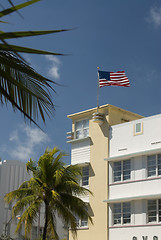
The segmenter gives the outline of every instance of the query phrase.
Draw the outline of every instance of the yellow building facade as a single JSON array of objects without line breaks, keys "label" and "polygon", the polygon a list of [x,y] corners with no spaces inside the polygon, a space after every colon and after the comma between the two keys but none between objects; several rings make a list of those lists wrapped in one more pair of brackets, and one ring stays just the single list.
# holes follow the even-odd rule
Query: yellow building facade
[{"label": "yellow building facade", "polygon": [[[108,198],[108,172],[107,161],[104,161],[104,159],[109,157],[109,138],[112,136],[109,136],[109,130],[110,126],[142,118],[142,116],[108,104],[98,108],[100,109],[95,108],[84,111],[69,115],[68,116],[72,121],[72,131],[68,133],[68,141],[71,145],[71,164],[81,164],[84,174],[82,182],[82,186],[87,187],[93,194],[82,199],[87,202],[88,209],[91,216],[93,220],[93,225],[89,222],[79,222],[78,230],[77,235],[78,240],[84,240],[88,239],[97,240],[99,239],[104,240],[108,240],[108,208],[107,204],[102,201]],[[71,232],[69,232],[69,239],[73,240]]]}]

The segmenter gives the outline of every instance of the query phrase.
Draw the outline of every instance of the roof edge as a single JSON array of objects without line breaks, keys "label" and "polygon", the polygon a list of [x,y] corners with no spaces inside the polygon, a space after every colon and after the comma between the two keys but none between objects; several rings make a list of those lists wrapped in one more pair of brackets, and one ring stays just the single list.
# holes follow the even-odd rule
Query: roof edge
[{"label": "roof edge", "polygon": [[[101,106],[100,105],[99,109],[107,108],[111,108],[119,110],[123,112],[127,112],[126,113],[140,117],[144,117],[143,116],[136,113],[134,113],[130,111],[124,109],[110,104],[106,104]],[[97,111],[97,107],[89,109],[83,111],[68,115],[66,116],[71,119],[72,119],[79,116],[79,115],[86,114],[90,113],[90,112],[92,113]]]}]

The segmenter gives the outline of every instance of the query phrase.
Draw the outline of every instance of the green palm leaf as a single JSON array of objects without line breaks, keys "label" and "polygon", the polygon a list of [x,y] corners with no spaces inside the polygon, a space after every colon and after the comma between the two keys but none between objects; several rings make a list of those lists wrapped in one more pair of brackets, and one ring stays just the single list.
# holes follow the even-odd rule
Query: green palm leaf
[{"label": "green palm leaf", "polygon": [[27,117],[33,122],[32,118],[36,119],[39,112],[45,122],[44,111],[45,110],[47,114],[51,114],[54,109],[54,105],[53,105],[49,91],[47,89],[53,90],[49,83],[52,82],[45,78],[36,72],[29,66],[12,54],[5,52],[0,51],[0,92],[1,102],[10,102],[14,107],[18,109]]},{"label": "green palm leaf", "polygon": [[30,1],[20,4],[4,10],[0,12],[0,17],[6,16],[7,15],[18,10],[28,6],[37,2],[41,0],[33,0],[31,1]]},{"label": "green palm leaf", "polygon": [[0,32],[0,39],[5,39],[20,38],[25,37],[36,36],[49,34],[53,33],[57,33],[61,32],[68,31],[68,29],[63,29],[61,30],[54,30],[38,31],[29,31],[13,32]]},{"label": "green palm leaf", "polygon": [[27,53],[37,54],[52,55],[63,55],[63,54],[51,52],[40,50],[29,48],[19,46],[13,45],[0,44],[0,50],[20,52]]},{"label": "green palm leaf", "polygon": [[1,21],[0,19],[0,23],[9,23],[5,21]]}]

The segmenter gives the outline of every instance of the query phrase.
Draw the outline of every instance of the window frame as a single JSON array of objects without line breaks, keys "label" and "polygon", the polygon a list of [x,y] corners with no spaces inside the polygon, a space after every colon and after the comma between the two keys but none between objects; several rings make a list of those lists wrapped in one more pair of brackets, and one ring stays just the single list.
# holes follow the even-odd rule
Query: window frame
[{"label": "window frame", "polygon": [[32,230],[31,233],[32,231],[31,235],[31,239],[36,239],[38,236],[38,226],[32,226]]},{"label": "window frame", "polygon": [[[121,202],[117,203],[113,203],[112,210],[112,224],[113,226],[117,226],[120,225],[118,226],[130,225],[132,221],[132,206],[131,202]],[[115,214],[114,211],[114,206],[120,204],[120,209],[122,210],[118,213],[116,214],[120,215],[120,222],[118,223],[114,223],[115,219],[116,219],[114,215]],[[124,206],[125,204],[129,204],[130,209],[130,213],[128,210],[128,212],[124,212]],[[124,218],[125,213],[126,214],[128,214],[131,216],[129,217],[130,221],[126,223],[123,221],[128,218]]]},{"label": "window frame", "polygon": [[[82,219],[82,221],[79,217],[77,220],[77,228],[79,229],[83,228],[87,228],[88,226],[88,219],[84,219],[86,220]],[[81,223],[85,222],[85,224],[84,225]]]},{"label": "window frame", "polygon": [[[82,168],[82,172],[81,185],[82,186],[84,187],[89,186],[89,169],[89,165],[87,166],[83,166]],[[84,170],[88,169],[88,170],[84,172],[88,174],[83,174],[83,169],[86,169]],[[88,184],[84,184],[86,181]],[[88,180],[84,178],[87,178],[88,176]],[[88,171],[88,172],[87,173],[87,171]]]},{"label": "window frame", "polygon": [[[113,183],[122,182],[129,181],[131,179],[132,165],[131,159],[127,159],[125,160],[115,161],[113,162],[112,171],[112,181]],[[120,170],[116,171],[114,169],[114,164],[116,163],[121,163],[121,170],[119,171]],[[115,181],[115,172],[121,172],[120,179],[121,180]],[[124,163],[127,161],[130,161],[130,167],[129,169],[125,169],[124,167]],[[130,171],[130,178],[126,179],[123,178],[127,175],[123,174],[127,171]],[[117,177],[119,177],[118,175]]]},{"label": "window frame", "polygon": [[[148,201],[147,199],[147,215],[146,213],[147,219],[146,218],[147,224],[157,223],[161,223],[161,199],[149,199]],[[154,217],[157,219],[154,221],[149,221],[149,208],[148,210],[149,204],[148,203],[151,201],[155,201],[156,203],[156,208],[155,212],[156,210],[156,215]],[[159,207],[160,204],[160,209]],[[160,212],[160,216],[159,214]],[[152,215],[151,217],[153,217]]]},{"label": "window frame", "polygon": [[[140,135],[143,134],[143,122],[138,122],[133,125],[134,136]],[[137,131],[137,125],[140,124],[140,131]]]},{"label": "window frame", "polygon": [[[89,188],[89,173],[90,170],[89,165],[85,165],[81,167],[82,174],[80,177],[79,175],[79,179],[78,182],[81,187]],[[83,169],[87,168],[88,168],[88,175],[83,175],[83,174]],[[88,177],[88,180],[84,180],[82,179],[85,178]],[[88,184],[83,184],[83,182],[85,182],[86,181]]]},{"label": "window frame", "polygon": [[[81,139],[85,138],[89,136],[89,120],[87,117],[86,119],[78,120],[80,121],[75,121],[74,126],[74,139]],[[77,126],[76,128],[77,123],[81,123],[81,128],[77,130]],[[77,137],[77,133],[79,130],[80,132],[82,136],[83,137]],[[88,126],[86,126],[88,127],[84,126],[84,122],[87,121],[88,121]],[[84,132],[87,131],[87,134]]]},{"label": "window frame", "polygon": [[[81,219],[77,216],[76,215],[77,227],[79,229],[89,228],[88,227],[88,217],[85,219]],[[88,203],[86,206],[86,210],[88,210]],[[81,224],[84,222],[87,224],[85,225]]]},{"label": "window frame", "polygon": [[[151,178],[161,176],[161,161],[159,164],[159,160],[161,160],[161,153],[157,154],[155,154],[147,155],[147,173],[147,178]],[[150,171],[150,169],[149,171],[150,165],[148,165],[148,164],[150,160],[149,158],[148,160],[148,158],[152,157],[155,156],[155,165],[153,165],[150,167],[154,166],[155,168],[155,174],[153,175],[149,175]],[[160,169],[159,167],[160,165]],[[160,175],[159,173],[160,171]],[[151,171],[152,173],[152,170]]]}]

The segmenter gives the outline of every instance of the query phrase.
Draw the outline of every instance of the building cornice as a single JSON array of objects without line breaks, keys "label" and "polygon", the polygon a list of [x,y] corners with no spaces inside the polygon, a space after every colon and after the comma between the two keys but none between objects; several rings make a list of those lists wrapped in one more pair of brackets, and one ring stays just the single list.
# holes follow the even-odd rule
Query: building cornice
[{"label": "building cornice", "polygon": [[91,137],[87,136],[89,137],[75,139],[69,140],[68,139],[67,143],[73,143],[80,142],[88,140],[91,140]]},{"label": "building cornice", "polygon": [[108,203],[114,203],[121,202],[130,201],[137,200],[152,199],[156,199],[161,198],[161,193],[159,194],[153,194],[145,195],[135,196],[127,197],[119,198],[111,199],[103,200],[103,202]]},{"label": "building cornice", "polygon": [[[111,109],[109,108],[119,110],[122,112],[130,114],[140,118],[142,118],[144,117],[140,115],[124,109],[120,108],[116,106],[114,106],[110,104],[106,104],[99,107],[100,112],[102,112],[104,108],[105,109]],[[85,115],[92,114],[98,110],[96,106],[95,108],[92,108],[87,110],[72,114],[68,115],[67,117],[74,120],[75,118],[79,118],[80,116]]]},{"label": "building cornice", "polygon": [[130,153],[122,155],[112,157],[106,158],[104,158],[104,160],[110,162],[110,161],[114,161],[126,159],[139,156],[143,156],[151,154],[156,154],[161,152],[161,148],[159,148],[155,149],[157,148],[149,150],[134,152],[136,153]]}]

